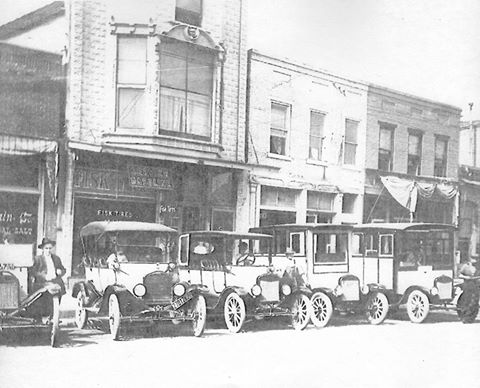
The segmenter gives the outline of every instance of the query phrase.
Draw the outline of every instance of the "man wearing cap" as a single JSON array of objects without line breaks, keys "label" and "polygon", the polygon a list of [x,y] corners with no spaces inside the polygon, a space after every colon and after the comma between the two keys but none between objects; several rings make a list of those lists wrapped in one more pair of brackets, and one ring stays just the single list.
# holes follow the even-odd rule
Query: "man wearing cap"
[{"label": "man wearing cap", "polygon": [[469,255],[469,259],[460,266],[458,274],[459,274],[459,278],[464,279],[470,279],[475,276],[476,272],[475,262],[476,263],[477,262],[476,258],[477,257],[472,254],[473,255]]},{"label": "man wearing cap", "polygon": [[66,271],[59,257],[51,252],[56,242],[47,238],[43,238],[41,244],[37,245],[42,250],[42,254],[35,257],[33,266],[31,272],[33,283],[33,291],[35,291],[42,287],[48,282],[52,282],[61,286],[61,295],[65,294],[65,285],[61,277],[65,275]]},{"label": "man wearing cap", "polygon": [[294,255],[294,251],[291,247],[287,247],[285,254],[285,256],[289,261],[289,266],[285,270],[284,276],[287,275],[296,281],[296,286],[308,286],[308,281],[305,273],[303,269],[296,262]]}]

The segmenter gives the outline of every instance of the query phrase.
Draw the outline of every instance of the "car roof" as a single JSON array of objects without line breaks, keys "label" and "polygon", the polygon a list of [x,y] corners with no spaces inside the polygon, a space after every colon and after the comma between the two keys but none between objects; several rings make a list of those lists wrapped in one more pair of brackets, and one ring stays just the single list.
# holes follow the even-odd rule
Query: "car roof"
[{"label": "car roof", "polygon": [[448,230],[455,230],[456,228],[453,224],[431,223],[369,223],[367,224],[359,224],[354,226],[355,230],[361,229],[365,229],[388,230],[393,231],[397,230],[402,231],[429,230],[433,229]]},{"label": "car roof", "polygon": [[330,229],[343,230],[353,230],[353,224],[343,224],[321,223],[306,223],[304,224],[282,224],[251,228],[250,230],[255,232],[265,230],[276,230],[287,229],[296,231],[313,230],[326,230]]},{"label": "car roof", "polygon": [[230,238],[235,239],[236,238],[243,239],[253,239],[264,238],[271,239],[272,237],[271,235],[258,233],[245,233],[230,231],[194,231],[187,233],[191,236],[196,237],[219,237]]},{"label": "car roof", "polygon": [[123,231],[150,231],[154,232],[177,233],[176,230],[166,226],[162,224],[142,222],[132,221],[95,221],[88,224],[81,228],[80,232],[80,236],[98,235],[106,232]]}]

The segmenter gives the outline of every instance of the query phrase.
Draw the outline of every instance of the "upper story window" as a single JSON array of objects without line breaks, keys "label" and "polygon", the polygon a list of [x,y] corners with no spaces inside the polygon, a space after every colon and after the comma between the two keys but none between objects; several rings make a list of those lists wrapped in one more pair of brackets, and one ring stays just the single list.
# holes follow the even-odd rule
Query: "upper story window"
[{"label": "upper story window", "polygon": [[445,177],[446,175],[447,159],[448,139],[440,136],[435,136],[435,148],[434,171],[434,176],[441,177]]},{"label": "upper story window", "polygon": [[334,204],[335,194],[329,193],[309,191],[307,193],[307,210],[306,223],[331,223],[332,219]]},{"label": "upper story window", "polygon": [[324,128],[325,114],[319,112],[311,111],[310,114],[310,131],[309,154],[310,159],[318,160],[322,160],[322,154],[324,134]]},{"label": "upper story window", "polygon": [[176,0],[175,16],[175,20],[183,23],[192,25],[197,26],[201,26],[202,18],[202,0]]},{"label": "upper story window", "polygon": [[344,164],[349,165],[356,165],[356,153],[358,142],[357,138],[358,126],[359,123],[357,121],[346,119],[345,122],[344,148]]},{"label": "upper story window", "polygon": [[379,148],[378,165],[378,169],[385,171],[391,171],[393,167],[393,156],[394,130],[392,127],[382,126],[381,124],[380,129]]},{"label": "upper story window", "polygon": [[147,65],[147,41],[146,37],[119,36],[117,44],[118,55],[117,56],[117,102],[116,125],[121,128],[140,129],[144,128],[145,108],[146,71]]},{"label": "upper story window", "polygon": [[181,42],[161,42],[160,47],[160,131],[171,135],[199,138],[207,140],[211,138],[211,119],[215,62],[215,55],[208,51],[197,47],[193,47]]},{"label": "upper story window", "polygon": [[407,174],[414,175],[421,175],[421,167],[422,145],[422,134],[413,132],[410,132],[408,136],[408,157],[407,170]]},{"label": "upper story window", "polygon": [[280,104],[275,102],[271,102],[271,119],[270,142],[270,153],[281,155],[286,155],[287,142],[287,138],[289,129],[290,117],[290,105]]}]

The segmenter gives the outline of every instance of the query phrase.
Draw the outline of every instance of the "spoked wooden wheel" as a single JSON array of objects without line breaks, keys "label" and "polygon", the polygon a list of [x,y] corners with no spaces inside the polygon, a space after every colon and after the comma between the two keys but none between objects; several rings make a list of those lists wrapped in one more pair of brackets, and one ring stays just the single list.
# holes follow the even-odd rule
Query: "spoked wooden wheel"
[{"label": "spoked wooden wheel", "polygon": [[422,323],[426,318],[429,312],[430,304],[428,298],[426,294],[418,290],[413,290],[409,295],[407,301],[407,312],[411,322],[416,323]]},{"label": "spoked wooden wheel", "polygon": [[377,325],[382,323],[386,318],[388,313],[389,307],[388,299],[384,293],[378,292],[370,296],[366,308],[366,312],[368,321],[372,324]]},{"label": "spoked wooden wheel", "polygon": [[192,310],[193,318],[192,325],[193,335],[196,337],[200,337],[203,333],[205,328],[206,322],[206,317],[207,311],[205,298],[201,295],[199,295],[192,300]]},{"label": "spoked wooden wheel", "polygon": [[239,295],[232,291],[227,297],[225,301],[224,308],[224,317],[226,325],[229,331],[233,333],[238,333],[241,329],[245,320],[246,314],[246,309],[245,304],[243,300]]},{"label": "spoked wooden wheel", "polygon": [[310,301],[308,297],[302,294],[295,295],[295,299],[292,308],[292,325],[295,330],[303,330],[307,326],[310,319],[311,313],[311,306]]},{"label": "spoked wooden wheel", "polygon": [[50,322],[52,326],[51,328],[50,339],[50,343],[52,347],[56,347],[58,344],[59,325],[60,315],[60,299],[58,295],[53,295],[52,298],[53,307],[52,311],[52,318]]},{"label": "spoked wooden wheel", "polygon": [[109,321],[110,335],[113,340],[118,340],[120,331],[120,324],[121,318],[120,307],[117,295],[111,294],[109,298]]},{"label": "spoked wooden wheel", "polygon": [[325,293],[321,292],[316,292],[311,298],[312,309],[311,320],[313,324],[317,327],[325,327],[328,323],[332,315],[333,311],[333,305],[331,299]]},{"label": "spoked wooden wheel", "polygon": [[77,294],[75,316],[75,320],[76,326],[80,329],[84,329],[86,326],[88,319],[88,312],[85,308],[84,306],[85,302],[85,296],[82,290]]}]

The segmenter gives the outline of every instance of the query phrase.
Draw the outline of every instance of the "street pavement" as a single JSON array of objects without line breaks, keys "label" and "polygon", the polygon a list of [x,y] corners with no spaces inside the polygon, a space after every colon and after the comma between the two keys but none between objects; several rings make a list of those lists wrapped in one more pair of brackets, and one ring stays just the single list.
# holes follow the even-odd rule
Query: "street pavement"
[{"label": "street pavement", "polygon": [[[117,387],[197,387],[220,388],[253,387],[366,387],[437,388],[441,387],[470,388],[480,387],[480,319],[469,325],[461,324],[452,312],[432,312],[424,324],[413,324],[408,321],[405,311],[401,311],[380,326],[371,326],[360,316],[335,316],[328,327],[319,330],[310,326],[302,332],[295,331],[282,321],[250,322],[243,333],[230,334],[226,330],[210,324],[203,338],[193,338],[184,325],[163,325],[159,333],[129,328],[125,330],[121,341],[113,341],[101,330],[80,330],[63,326],[59,348],[48,347],[48,335],[37,334],[10,336],[0,348],[0,388],[42,387],[49,388],[66,387],[99,388]],[[103,328],[105,323],[94,320],[90,327]]]}]

